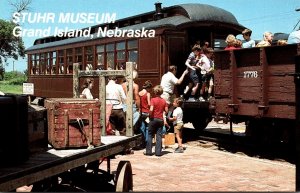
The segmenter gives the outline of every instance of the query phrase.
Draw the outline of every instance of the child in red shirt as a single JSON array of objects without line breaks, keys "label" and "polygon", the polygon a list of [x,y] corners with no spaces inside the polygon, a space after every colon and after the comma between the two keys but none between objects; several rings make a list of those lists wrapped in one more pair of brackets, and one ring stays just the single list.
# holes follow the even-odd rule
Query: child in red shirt
[{"label": "child in red shirt", "polygon": [[145,155],[150,156],[152,155],[152,139],[154,135],[155,134],[156,134],[155,155],[157,156],[161,156],[162,146],[162,129],[165,123],[164,118],[163,116],[164,112],[168,113],[168,106],[165,100],[159,96],[163,93],[163,91],[162,86],[158,85],[153,88],[154,96],[155,94],[154,98],[151,99],[150,106],[149,115],[150,119],[149,126],[147,142]]}]

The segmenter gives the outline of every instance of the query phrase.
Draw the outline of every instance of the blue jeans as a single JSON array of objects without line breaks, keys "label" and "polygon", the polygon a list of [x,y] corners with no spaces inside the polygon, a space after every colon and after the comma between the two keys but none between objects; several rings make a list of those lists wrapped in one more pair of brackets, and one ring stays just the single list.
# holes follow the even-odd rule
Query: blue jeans
[{"label": "blue jeans", "polygon": [[139,119],[140,115],[140,113],[141,112],[137,111],[137,107],[136,104],[133,104],[133,126],[136,124]]},{"label": "blue jeans", "polygon": [[[140,114],[137,110],[136,104],[131,105],[133,106],[133,127],[139,119],[140,115]],[[121,105],[123,106],[123,110],[125,113],[127,109],[127,105],[125,104]]]},{"label": "blue jeans", "polygon": [[156,156],[161,156],[162,144],[162,129],[164,125],[164,121],[160,119],[155,118],[150,120],[149,125],[148,135],[146,147],[146,154],[150,155],[151,153],[152,155],[152,139],[154,136],[155,133],[156,135],[155,153]]},{"label": "blue jeans", "polygon": [[148,136],[148,123],[145,121],[149,115],[148,113],[142,113],[142,120],[140,129],[144,137],[145,141],[146,142],[147,142]]}]

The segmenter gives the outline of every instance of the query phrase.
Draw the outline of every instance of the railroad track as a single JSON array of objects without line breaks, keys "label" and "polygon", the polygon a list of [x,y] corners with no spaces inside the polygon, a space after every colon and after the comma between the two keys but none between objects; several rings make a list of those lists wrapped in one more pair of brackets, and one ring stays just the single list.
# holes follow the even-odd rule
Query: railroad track
[{"label": "railroad track", "polygon": [[201,131],[195,129],[189,125],[185,125],[185,128],[183,134],[183,140],[187,145],[196,146],[200,146],[206,148],[240,154],[247,156],[259,158],[272,160],[282,162],[288,162],[294,164],[296,159],[295,156],[294,148],[292,148],[283,143],[269,145],[262,143],[258,143],[249,137],[246,136],[244,132],[245,130],[243,125],[233,125],[233,134],[231,133],[229,128],[229,124],[216,124],[214,123],[209,125],[205,130]]}]

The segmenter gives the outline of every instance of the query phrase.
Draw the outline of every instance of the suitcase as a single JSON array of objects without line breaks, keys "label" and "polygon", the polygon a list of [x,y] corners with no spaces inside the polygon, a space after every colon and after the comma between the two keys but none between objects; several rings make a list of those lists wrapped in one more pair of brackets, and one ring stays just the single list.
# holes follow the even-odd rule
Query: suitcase
[{"label": "suitcase", "polygon": [[0,96],[0,117],[1,129],[0,152],[0,162],[1,166],[6,165],[12,165],[21,163],[27,160],[29,156],[28,139],[28,122],[27,118],[28,108],[27,95],[19,95],[7,94],[9,95]]},{"label": "suitcase", "polygon": [[97,146],[101,145],[101,139],[100,116],[100,100],[91,100],[75,98],[50,98],[45,100],[45,106],[47,110],[48,124],[48,143],[57,149],[81,148],[86,147]]},{"label": "suitcase", "polygon": [[28,138],[30,154],[45,150],[48,148],[48,129],[47,114],[47,110],[45,107],[37,105],[31,104],[29,104],[28,109],[28,132],[29,138]]}]

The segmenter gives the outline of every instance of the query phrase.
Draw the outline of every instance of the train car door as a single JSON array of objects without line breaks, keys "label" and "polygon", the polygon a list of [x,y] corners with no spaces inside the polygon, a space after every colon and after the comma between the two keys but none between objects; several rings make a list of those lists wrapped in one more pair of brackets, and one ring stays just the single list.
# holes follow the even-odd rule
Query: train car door
[{"label": "train car door", "polygon": [[[177,75],[175,76],[179,77],[186,68],[185,63],[189,53],[187,49],[186,37],[186,33],[182,32],[167,32],[165,38],[166,51],[165,58],[166,62],[166,67],[165,71],[167,71],[169,66],[173,65],[177,66]],[[185,83],[182,84],[177,86],[177,92],[182,93],[184,88]]]},{"label": "train car door", "polygon": [[137,66],[139,74],[138,77],[140,78],[138,79],[139,85],[142,85],[145,81],[146,80],[150,80],[154,86],[155,85],[160,84],[160,78],[157,78],[162,76],[161,63],[161,49],[160,44],[161,46],[161,40],[160,36],[156,36],[158,37],[140,39],[139,41],[138,58],[138,62]]}]

